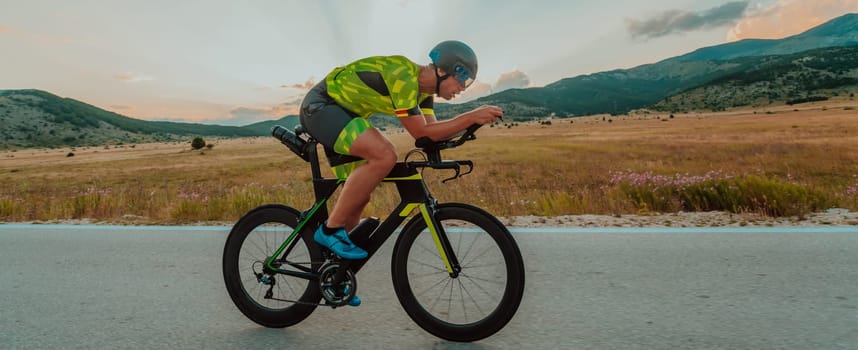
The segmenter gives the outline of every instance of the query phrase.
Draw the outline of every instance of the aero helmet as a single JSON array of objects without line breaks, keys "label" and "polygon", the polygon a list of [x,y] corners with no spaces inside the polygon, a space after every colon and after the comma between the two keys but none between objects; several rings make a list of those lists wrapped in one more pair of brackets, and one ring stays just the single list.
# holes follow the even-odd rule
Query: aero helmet
[{"label": "aero helmet", "polygon": [[441,82],[451,76],[457,80],[462,86],[467,87],[473,82],[476,77],[478,67],[477,58],[473,50],[466,44],[460,41],[451,40],[439,43],[430,51],[429,55],[435,67],[440,68],[447,74],[444,76],[439,76],[436,69],[436,76],[438,79],[436,87],[437,92]]}]

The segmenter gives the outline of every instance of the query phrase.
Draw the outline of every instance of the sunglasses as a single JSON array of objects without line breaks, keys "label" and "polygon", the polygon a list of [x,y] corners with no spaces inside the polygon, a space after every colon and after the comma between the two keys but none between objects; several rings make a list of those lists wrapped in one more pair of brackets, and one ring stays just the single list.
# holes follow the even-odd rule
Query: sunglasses
[{"label": "sunglasses", "polygon": [[472,75],[468,69],[460,65],[456,65],[454,68],[454,73],[452,76],[457,80],[459,84],[465,88],[469,87],[474,81],[474,79]]}]

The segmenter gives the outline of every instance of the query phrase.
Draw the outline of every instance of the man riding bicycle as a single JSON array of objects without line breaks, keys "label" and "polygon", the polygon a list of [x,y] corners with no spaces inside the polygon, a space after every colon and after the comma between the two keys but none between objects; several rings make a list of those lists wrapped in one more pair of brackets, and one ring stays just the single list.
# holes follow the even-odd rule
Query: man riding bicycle
[{"label": "man riding bicycle", "polygon": [[[344,259],[364,259],[368,253],[350,241],[347,233],[357,225],[373,191],[389,173],[397,161],[395,146],[367,120],[373,114],[395,115],[413,138],[427,137],[436,141],[451,137],[472,125],[492,123],[503,116],[503,111],[497,106],[482,106],[448,120],[437,121],[433,108],[433,94],[449,100],[469,87],[476,77],[478,65],[476,56],[469,46],[459,41],[444,41],[435,46],[429,53],[431,64],[421,66],[402,56],[374,56],[358,60],[342,67],[336,68],[308,92],[301,105],[300,120],[305,130],[323,145],[335,175],[347,181],[326,223],[320,226],[314,234],[314,240]],[[361,302],[356,295],[349,304],[356,307]]]}]

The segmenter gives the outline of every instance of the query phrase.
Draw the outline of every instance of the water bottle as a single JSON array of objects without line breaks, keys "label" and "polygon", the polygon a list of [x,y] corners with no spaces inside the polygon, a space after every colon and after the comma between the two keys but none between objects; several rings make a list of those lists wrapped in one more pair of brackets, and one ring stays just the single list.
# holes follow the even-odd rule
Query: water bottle
[{"label": "water bottle", "polygon": [[353,243],[360,247],[366,246],[370,236],[380,224],[380,220],[375,217],[368,217],[370,218],[363,219],[358,225],[353,228],[349,234],[349,236]]},{"label": "water bottle", "polygon": [[309,161],[309,156],[305,149],[306,141],[297,136],[295,133],[280,125],[277,125],[272,128],[272,135],[279,140],[297,155],[306,161]]}]

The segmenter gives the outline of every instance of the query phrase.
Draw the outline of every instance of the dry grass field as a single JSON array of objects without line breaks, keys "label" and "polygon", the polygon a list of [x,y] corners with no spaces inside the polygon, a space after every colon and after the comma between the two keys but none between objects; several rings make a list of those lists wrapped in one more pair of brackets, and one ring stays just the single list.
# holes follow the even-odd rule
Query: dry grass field
[{"label": "dry grass field", "polygon": [[[478,140],[444,154],[446,159],[473,159],[476,165],[474,173],[442,185],[440,181],[448,172],[429,170],[425,172],[431,191],[441,201],[468,202],[485,208],[497,215],[637,214],[653,212],[720,210],[757,213],[775,216],[801,215],[835,206],[858,211],[858,115],[854,101],[827,101],[823,103],[736,111],[669,115],[637,113],[626,116],[596,116],[552,120],[550,125],[534,123],[509,127],[498,125],[480,130]],[[134,145],[70,149],[30,149],[0,153],[0,222],[76,219],[132,223],[162,223],[231,222],[256,205],[280,201],[304,210],[313,202],[308,166],[272,138],[206,140],[215,146],[210,150],[192,151],[188,143]],[[383,185],[375,194],[366,214],[385,217],[397,201],[393,185]],[[403,156],[414,142],[401,131],[387,131]]]}]

